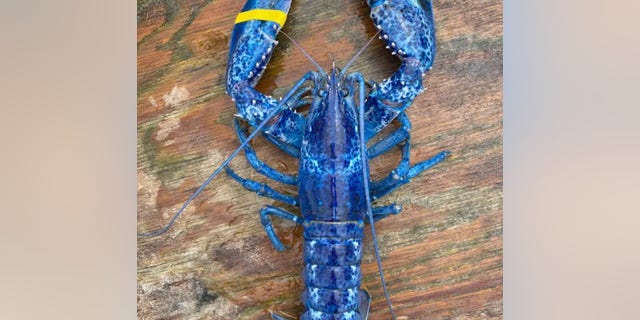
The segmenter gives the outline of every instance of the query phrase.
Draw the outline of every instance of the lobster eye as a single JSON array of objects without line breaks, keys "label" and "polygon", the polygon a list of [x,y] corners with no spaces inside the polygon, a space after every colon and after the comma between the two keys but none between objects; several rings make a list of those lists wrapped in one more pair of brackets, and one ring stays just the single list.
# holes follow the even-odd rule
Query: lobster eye
[{"label": "lobster eye", "polygon": [[323,89],[319,89],[321,90],[318,90],[318,95],[319,97],[323,97],[323,98],[327,96],[327,91]]},{"label": "lobster eye", "polygon": [[347,89],[342,89],[341,92],[342,96],[344,97],[348,96],[349,93]]}]

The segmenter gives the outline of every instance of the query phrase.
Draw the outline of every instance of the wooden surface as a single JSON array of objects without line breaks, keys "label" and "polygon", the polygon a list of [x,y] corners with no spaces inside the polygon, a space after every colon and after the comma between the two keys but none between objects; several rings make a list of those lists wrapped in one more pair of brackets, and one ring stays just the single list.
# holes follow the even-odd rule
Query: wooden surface
[{"label": "wooden surface", "polygon": [[[376,223],[390,295],[399,319],[502,319],[502,5],[500,1],[439,1],[434,2],[439,51],[433,69],[424,79],[427,89],[406,112],[413,124],[411,163],[427,159],[445,148],[454,153],[452,157],[379,201],[380,205],[396,201],[405,208],[401,214]],[[244,3],[240,1],[138,1],[138,231],[143,232],[160,228],[220,162],[239,145],[231,126],[235,107],[223,90],[229,38],[235,16]],[[140,319],[269,319],[267,309],[296,316],[300,314],[302,229],[279,219],[274,224],[290,250],[279,254],[271,246],[259,221],[259,208],[275,202],[247,191],[223,173],[190,207],[171,230],[161,236],[138,239],[138,315]],[[294,1],[285,30],[324,67],[329,68],[333,60],[340,67],[375,33],[365,1],[342,0],[334,1]],[[281,97],[312,65],[285,39],[280,42],[258,89]],[[390,75],[400,64],[377,39],[350,68],[377,82]],[[373,297],[370,320],[390,318],[381,289],[369,234],[363,264],[363,283]],[[297,162],[260,139],[253,144],[265,162],[288,173],[296,173]],[[396,149],[371,163],[373,177],[382,177],[398,163],[400,152]],[[260,175],[251,170],[241,153],[231,164],[240,174],[264,181]],[[287,192],[295,191],[274,183],[275,188]]]}]

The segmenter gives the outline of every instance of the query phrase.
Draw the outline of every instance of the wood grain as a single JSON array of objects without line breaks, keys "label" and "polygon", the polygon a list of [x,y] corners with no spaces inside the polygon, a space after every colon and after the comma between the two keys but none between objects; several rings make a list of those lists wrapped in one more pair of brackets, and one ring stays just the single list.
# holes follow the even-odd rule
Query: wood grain
[{"label": "wood grain", "polygon": [[[434,2],[439,51],[433,69],[424,78],[427,89],[406,112],[412,122],[412,163],[426,159],[444,149],[450,150],[454,156],[377,202],[383,204],[398,202],[405,210],[376,224],[390,295],[399,319],[502,319],[502,5],[500,1],[438,1]],[[138,0],[138,231],[143,232],[161,227],[220,162],[239,145],[231,126],[235,107],[223,90],[230,32],[243,1],[182,1]],[[214,181],[165,235],[138,240],[138,315],[140,319],[269,319],[268,309],[295,316],[300,314],[302,230],[289,222],[275,221],[277,230],[290,249],[282,254],[273,250],[259,221],[259,208],[275,202],[247,191],[224,174]],[[342,0],[334,1],[294,1],[285,30],[327,69],[334,60],[341,67],[375,33],[365,1]],[[258,88],[263,92],[281,97],[312,66],[289,41],[282,38]],[[376,39],[351,68],[378,82],[389,76],[400,64]],[[373,296],[371,320],[390,319],[377,273],[370,236],[366,239],[363,283]],[[260,139],[253,143],[259,155],[270,165],[293,175],[297,169],[296,161]],[[398,163],[400,152],[395,150],[371,162],[373,177],[382,177]],[[240,174],[265,182],[240,156],[231,165]],[[274,183],[275,188],[287,192],[295,191]]]}]

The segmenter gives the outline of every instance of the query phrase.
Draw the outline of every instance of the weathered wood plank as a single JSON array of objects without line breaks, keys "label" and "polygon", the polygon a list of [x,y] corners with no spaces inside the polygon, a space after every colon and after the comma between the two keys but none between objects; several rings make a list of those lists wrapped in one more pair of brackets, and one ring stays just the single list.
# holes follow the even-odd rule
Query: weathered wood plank
[{"label": "weathered wood plank", "polygon": [[[407,111],[412,123],[412,162],[423,160],[444,149],[451,150],[454,157],[426,172],[379,202],[383,204],[398,202],[405,208],[402,213],[376,224],[389,288],[397,315],[412,319],[502,319],[502,3],[497,0],[483,1],[434,1],[439,49],[433,70],[424,78],[427,89]],[[229,38],[235,16],[243,4],[239,1],[184,0],[180,1],[139,0],[138,9],[138,231],[154,230],[164,224],[209,174],[239,144],[231,127],[234,105],[223,90]],[[291,249],[281,254],[273,250],[259,222],[258,209],[274,202],[247,191],[223,174],[194,203],[172,229],[161,237],[141,238],[138,242],[138,314],[140,319],[268,319],[268,308],[294,315],[301,314],[301,229],[288,222],[275,221],[279,233]],[[322,66],[343,65],[375,33],[365,1],[341,0],[333,1],[294,1],[285,31],[295,38]],[[281,41],[258,88],[281,97],[312,65],[286,40]],[[389,75],[400,65],[377,40],[351,68],[378,82]],[[370,241],[365,248],[364,283],[374,298],[370,319],[389,319],[372,251]],[[256,141],[255,149],[267,163],[293,175],[298,163],[272,146]],[[399,161],[399,150],[371,162],[374,178],[386,174]],[[262,176],[252,171],[242,156],[231,163],[240,174],[261,180]],[[280,190],[293,191],[279,185]]]}]

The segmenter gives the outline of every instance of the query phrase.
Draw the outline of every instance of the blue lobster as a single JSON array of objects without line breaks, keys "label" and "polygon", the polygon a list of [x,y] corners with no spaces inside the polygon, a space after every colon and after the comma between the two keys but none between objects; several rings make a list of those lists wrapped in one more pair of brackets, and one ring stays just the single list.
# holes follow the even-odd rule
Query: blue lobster
[{"label": "blue lobster", "polygon": [[[360,266],[365,222],[373,222],[401,211],[398,204],[372,208],[371,202],[404,184],[423,171],[444,160],[450,154],[445,150],[430,159],[410,167],[410,123],[404,111],[422,90],[422,76],[431,68],[436,48],[432,9],[430,0],[368,0],[372,19],[388,49],[402,60],[400,68],[389,78],[374,86],[365,97],[365,80],[360,73],[345,74],[349,64],[340,72],[334,65],[328,74],[314,62],[319,70],[306,73],[280,101],[254,90],[277,44],[276,37],[283,25],[291,5],[291,0],[248,0],[238,17],[231,38],[228,64],[226,89],[237,107],[235,126],[238,137],[243,144],[246,157],[253,168],[266,177],[298,188],[298,196],[283,194],[265,184],[241,177],[225,165],[227,173],[250,191],[298,207],[302,217],[277,207],[267,206],[260,211],[261,222],[276,251],[286,250],[273,229],[271,218],[276,217],[292,221],[303,226],[305,267],[303,273],[305,287],[302,297],[306,309],[300,319],[368,319],[370,295],[361,288],[361,271]],[[254,134],[258,132],[280,149],[299,159],[299,169],[297,177],[277,171],[261,161],[247,141],[251,138],[248,127],[253,127]],[[402,158],[397,168],[380,181],[370,181],[367,161],[402,143]],[[401,126],[368,149],[365,143],[396,118]],[[295,110],[310,105],[308,114],[304,116]],[[376,256],[380,262],[374,233]],[[273,319],[285,319],[273,313]]]},{"label": "blue lobster", "polygon": [[[303,217],[277,207],[267,206],[260,211],[261,222],[276,251],[286,250],[274,229],[271,218],[276,217],[292,221],[303,226],[305,267],[303,273],[305,287],[302,297],[306,309],[299,319],[306,320],[367,320],[371,298],[367,291],[360,288],[362,275],[360,267],[365,223],[370,224],[382,284],[391,314],[395,318],[384,280],[373,222],[402,211],[398,204],[372,208],[371,202],[391,192],[425,170],[444,160],[450,153],[445,150],[426,161],[410,166],[410,123],[404,111],[423,90],[422,77],[432,66],[436,47],[432,8],[430,0],[369,0],[370,14],[380,37],[402,62],[400,68],[392,76],[380,83],[373,83],[367,95],[365,78],[359,73],[344,74],[357,55],[340,71],[334,66],[328,74],[305,53],[319,70],[306,73],[280,101],[254,90],[277,44],[276,37],[286,20],[292,0],[248,0],[237,18],[231,39],[227,73],[226,90],[238,108],[234,125],[241,144],[206,180],[162,229],[137,235],[152,236],[166,232],[185,209],[223,169],[248,190],[299,208]],[[270,167],[259,159],[249,143],[259,133],[276,146],[299,160],[298,176],[289,175]],[[242,149],[251,167],[269,179],[299,188],[297,197],[281,193],[266,184],[241,177],[227,166]],[[402,153],[400,164],[380,181],[370,181],[368,161],[399,145]],[[366,143],[394,120],[399,121],[400,127],[368,148]],[[305,116],[295,111],[307,105],[310,109]],[[282,316],[272,314],[273,319],[284,320]]]}]

